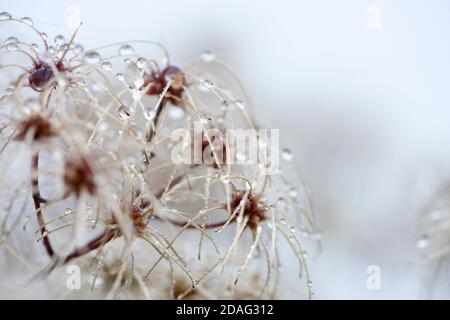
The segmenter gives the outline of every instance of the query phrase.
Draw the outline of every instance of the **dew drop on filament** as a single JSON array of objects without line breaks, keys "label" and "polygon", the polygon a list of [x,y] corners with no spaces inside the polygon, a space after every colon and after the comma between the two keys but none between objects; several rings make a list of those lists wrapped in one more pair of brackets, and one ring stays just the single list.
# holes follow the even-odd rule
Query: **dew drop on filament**
[{"label": "dew drop on filament", "polygon": [[7,50],[10,51],[15,51],[19,49],[18,45],[16,44],[18,43],[10,43],[6,45]]},{"label": "dew drop on filament", "polygon": [[144,69],[146,65],[146,59],[141,57],[139,58],[138,58],[136,62],[136,66],[140,69]]},{"label": "dew drop on filament", "polygon": [[57,45],[61,45],[63,44],[65,40],[64,36],[60,35],[57,35],[54,40],[54,41]]},{"label": "dew drop on filament", "polygon": [[178,120],[182,119],[184,117],[184,113],[183,109],[174,106],[170,106],[167,111],[168,116],[173,119]]},{"label": "dew drop on filament", "polygon": [[245,106],[245,103],[241,100],[236,100],[235,103],[236,107],[241,110],[243,110]]},{"label": "dew drop on filament", "polygon": [[127,107],[122,105],[122,106],[119,107],[118,112],[119,117],[123,120],[126,120],[130,115],[130,111]]},{"label": "dew drop on filament", "polygon": [[423,237],[417,240],[416,245],[418,249],[424,249],[428,247],[429,247],[430,243],[430,239],[426,236]]},{"label": "dew drop on filament", "polygon": [[4,42],[5,45],[7,45],[11,43],[17,43],[18,41],[19,40],[15,37],[8,37]]},{"label": "dew drop on filament", "polygon": [[156,113],[153,107],[148,107],[145,111],[145,115],[148,120],[153,120],[155,118],[156,114]]},{"label": "dew drop on filament", "polygon": [[203,82],[203,86],[208,89],[209,89],[213,88],[214,84],[211,80],[204,80]]},{"label": "dew drop on filament", "polygon": [[126,44],[121,46],[120,46],[119,50],[119,54],[122,55],[133,55],[135,53],[133,47],[130,45]]},{"label": "dew drop on filament", "polygon": [[286,148],[282,150],[282,158],[286,161],[292,161],[294,157],[292,151],[289,149]]},{"label": "dew drop on filament", "polygon": [[100,54],[94,51],[89,51],[85,53],[85,56],[88,62],[91,63],[96,63],[100,61]]},{"label": "dew drop on filament", "polygon": [[11,14],[10,14],[7,12],[1,12],[0,15],[0,20],[10,20],[12,18]]},{"label": "dew drop on filament", "polygon": [[33,26],[33,22],[31,18],[27,17],[23,17],[22,19],[21,17],[21,21],[28,25]]},{"label": "dew drop on filament", "polygon": [[122,73],[118,73],[117,72],[116,77],[119,81],[124,81],[125,79],[124,75]]},{"label": "dew drop on filament", "polygon": [[104,69],[108,71],[111,71],[113,67],[112,63],[108,61],[106,61],[101,64],[101,65],[103,68]]},{"label": "dew drop on filament", "polygon": [[82,54],[80,53],[84,52],[84,47],[80,44],[76,44],[73,48],[73,52],[76,54]]},{"label": "dew drop on filament", "polygon": [[215,58],[215,57],[214,53],[210,50],[204,50],[201,56],[203,62],[208,63],[214,60]]}]

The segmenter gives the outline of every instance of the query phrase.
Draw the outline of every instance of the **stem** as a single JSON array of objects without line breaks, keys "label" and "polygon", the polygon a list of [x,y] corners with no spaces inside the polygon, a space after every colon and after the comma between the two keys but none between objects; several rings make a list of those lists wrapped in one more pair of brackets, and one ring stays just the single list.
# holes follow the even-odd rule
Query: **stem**
[{"label": "stem", "polygon": [[104,245],[113,239],[118,233],[118,229],[114,228],[108,228],[101,234],[93,239],[81,248],[77,249],[73,251],[64,259],[63,264],[65,264],[76,258],[80,257],[92,251],[97,249],[103,245]]},{"label": "stem", "polygon": [[[162,221],[166,221],[174,225],[179,227],[190,228],[196,228],[196,226],[191,223],[187,222],[183,222],[177,221],[170,219],[163,219],[157,216],[155,216],[155,218]],[[225,225],[228,220],[224,220],[226,221],[221,221],[219,222],[202,225],[205,229],[208,229],[219,228]]]},{"label": "stem", "polygon": [[37,220],[40,227],[40,231],[44,246],[48,254],[51,258],[54,257],[55,253],[51,244],[48,236],[48,232],[46,229],[46,225],[43,217],[41,204],[46,202],[46,200],[42,198],[40,194],[38,178],[39,160],[39,151],[32,156],[31,165],[31,171],[32,177],[31,181],[32,191],[32,196],[34,203],[36,214]]},{"label": "stem", "polygon": [[[163,195],[169,191],[174,187],[180,183],[181,183],[185,175],[179,175],[179,176],[172,180],[169,184],[169,185],[159,191],[156,195],[156,196],[159,200]],[[170,219],[163,219],[156,215],[154,215],[155,218],[159,220],[168,222],[174,225],[179,227],[190,228],[196,228],[195,226],[187,222],[183,222],[177,221]],[[210,229],[219,228],[223,226],[227,223],[228,219],[220,222],[202,225],[205,229]]]}]

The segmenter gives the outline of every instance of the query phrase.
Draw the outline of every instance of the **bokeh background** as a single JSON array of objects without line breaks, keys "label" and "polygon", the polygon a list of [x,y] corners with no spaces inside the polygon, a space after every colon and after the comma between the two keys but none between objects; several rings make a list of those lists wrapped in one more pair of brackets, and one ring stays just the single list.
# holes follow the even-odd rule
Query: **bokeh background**
[{"label": "bokeh background", "polygon": [[[238,74],[253,99],[258,121],[270,128],[279,128],[283,143],[295,152],[298,164],[312,192],[317,219],[323,233],[323,250],[312,266],[315,294],[318,299],[379,299],[435,297],[450,298],[450,270],[444,277],[444,286],[432,294],[424,292],[422,256],[416,245],[423,210],[430,196],[450,179],[450,1],[424,1],[390,0],[242,1],[173,0],[169,1],[137,0],[117,1],[67,0],[50,1],[0,0],[0,11],[7,11],[17,16],[31,16],[39,29],[45,29],[51,38],[60,33],[68,35],[79,20],[84,23],[77,39],[87,47],[130,39],[149,39],[161,41],[169,49],[173,61],[186,65],[207,48]],[[381,289],[372,291],[367,286],[367,267],[375,264],[381,269]],[[7,38],[8,27],[0,26],[1,38]]]}]

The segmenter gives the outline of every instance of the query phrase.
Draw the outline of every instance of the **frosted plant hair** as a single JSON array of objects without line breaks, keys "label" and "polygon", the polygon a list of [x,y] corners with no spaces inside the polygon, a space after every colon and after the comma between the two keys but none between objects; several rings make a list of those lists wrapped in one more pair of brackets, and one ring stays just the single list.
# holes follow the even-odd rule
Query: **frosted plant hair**
[{"label": "frosted plant hair", "polygon": [[[311,299],[313,294],[306,247],[317,246],[321,237],[313,215],[310,194],[295,166],[290,149],[282,149],[280,167],[268,174],[274,159],[264,157],[253,163],[222,162],[232,156],[232,140],[224,134],[228,130],[252,130],[256,132],[262,127],[255,122],[256,110],[237,76],[209,52],[185,66],[172,63],[166,48],[158,42],[139,40],[120,42],[85,50],[77,41],[77,30],[66,38],[58,34],[52,42],[27,19],[0,13],[0,23],[24,23],[40,40],[40,44],[29,44],[14,37],[6,40],[0,51],[6,53],[1,59],[0,70],[15,69],[0,101],[1,146],[0,165],[4,173],[4,182],[0,185],[2,202],[0,231],[2,254],[19,264],[30,273],[30,279],[54,283],[69,264],[76,264],[93,277],[89,281],[90,289],[100,288],[94,298],[186,298],[194,296],[205,298],[227,298],[236,297],[275,298],[279,296],[282,263],[279,246],[287,245],[299,265],[299,275],[307,298]],[[202,160],[207,156],[212,160],[195,163],[176,163],[172,157],[174,147],[186,151],[195,148],[195,142],[173,141],[172,133],[181,128],[192,140],[199,139]],[[255,138],[259,146],[270,144],[267,138],[257,133]],[[224,289],[230,294],[224,296],[213,291]],[[192,133],[194,123],[200,128],[200,134]],[[68,294],[59,287],[59,298]],[[37,273],[31,266],[40,266]]]}]

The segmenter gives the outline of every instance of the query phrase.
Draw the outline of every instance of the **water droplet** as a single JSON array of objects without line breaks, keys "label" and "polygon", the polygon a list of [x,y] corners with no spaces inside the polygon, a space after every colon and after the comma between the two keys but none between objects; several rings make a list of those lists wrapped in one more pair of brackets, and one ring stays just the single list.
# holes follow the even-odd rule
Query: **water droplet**
[{"label": "water droplet", "polygon": [[144,69],[146,65],[147,60],[145,58],[139,57],[141,58],[138,58],[136,62],[136,66],[140,69]]},{"label": "water droplet", "polygon": [[146,110],[145,115],[148,120],[153,120],[155,118],[156,114],[156,113],[153,107],[149,107],[145,110],[145,112]]},{"label": "water droplet", "polygon": [[144,79],[140,77],[133,81],[134,85],[135,85],[136,89],[140,89],[144,84],[145,83]]},{"label": "water droplet", "polygon": [[167,111],[168,116],[173,119],[178,120],[182,119],[184,117],[185,113],[183,109],[175,106],[170,106]]},{"label": "water droplet", "polygon": [[430,244],[430,239],[426,236],[423,237],[417,241],[416,245],[418,249],[423,249],[427,248]]},{"label": "water droplet", "polygon": [[99,53],[95,51],[89,51],[84,54],[86,58],[89,63],[95,63],[99,62],[101,58]]},{"label": "water droplet", "polygon": [[10,43],[6,45],[7,50],[11,51],[15,51],[19,49],[19,48],[17,44],[18,43]]},{"label": "water droplet", "polygon": [[30,47],[35,50],[38,51],[39,50],[39,46],[35,43],[31,43],[33,44],[30,44]]},{"label": "water droplet", "polygon": [[86,87],[86,83],[85,80],[79,79],[81,80],[75,80],[74,82],[79,86],[82,88],[85,88]]},{"label": "water droplet", "polygon": [[235,103],[236,107],[241,110],[243,110],[245,106],[245,103],[241,100],[236,100]]},{"label": "water droplet", "polygon": [[0,15],[0,20],[8,20],[12,18],[11,14],[10,14],[7,12],[1,12]]},{"label": "water droplet", "polygon": [[297,198],[299,194],[297,188],[294,187],[290,189],[289,194],[292,198]]},{"label": "water droplet", "polygon": [[19,40],[15,37],[8,37],[4,42],[5,45],[7,45],[11,43],[17,43],[18,41]]},{"label": "water droplet", "polygon": [[111,62],[107,61],[103,62],[101,65],[103,68],[104,69],[108,71],[111,71],[113,68],[113,66]]},{"label": "water droplet", "polygon": [[72,209],[70,208],[66,208],[64,212],[64,215],[70,215],[72,213]]},{"label": "water droplet", "polygon": [[58,45],[60,46],[61,45],[64,43],[65,39],[63,35],[58,35],[54,38],[54,42]]},{"label": "water droplet", "polygon": [[48,37],[46,33],[42,32],[41,35],[41,37],[45,40],[47,40]]},{"label": "water droplet", "polygon": [[124,75],[122,73],[118,73],[117,72],[116,77],[119,81],[124,81],[125,79]]},{"label": "water droplet", "polygon": [[230,182],[230,178],[227,176],[225,176],[221,178],[221,181],[225,184],[229,184]]},{"label": "water droplet", "polygon": [[21,21],[28,25],[33,26],[33,22],[31,18],[27,17],[23,17],[22,19],[21,17]]},{"label": "water droplet", "polygon": [[62,58],[68,47],[68,44],[63,44],[59,46],[59,51],[58,49],[57,55],[59,59]]},{"label": "water droplet", "polygon": [[214,87],[214,83],[210,80],[204,80],[203,82],[203,86],[208,89],[210,89]]},{"label": "water droplet", "polygon": [[140,92],[139,87],[130,87],[132,95],[132,97],[135,102],[139,101],[142,95],[141,90]]},{"label": "water droplet", "polygon": [[129,109],[127,107],[122,105],[122,106],[119,107],[118,112],[119,117],[123,120],[126,120],[130,115],[131,114]]},{"label": "water droplet", "polygon": [[119,54],[122,55],[133,55],[135,52],[132,46],[127,44],[123,45],[119,48]]},{"label": "water droplet", "polygon": [[214,231],[216,233],[218,233],[222,230],[219,228],[215,228]]},{"label": "water droplet", "polygon": [[78,55],[78,54],[82,54],[80,53],[84,52],[84,48],[83,45],[79,44],[77,44],[73,46],[73,52]]},{"label": "water droplet", "polygon": [[200,123],[205,125],[206,123],[207,125],[210,119],[206,116],[201,116],[199,119]]},{"label": "water droplet", "polygon": [[286,161],[292,161],[294,157],[290,149],[285,148],[285,149],[282,150],[282,158]]},{"label": "water droplet", "polygon": [[203,62],[208,63],[214,60],[215,58],[215,57],[214,53],[210,50],[206,50],[204,51],[203,52],[201,56],[203,61]]}]

